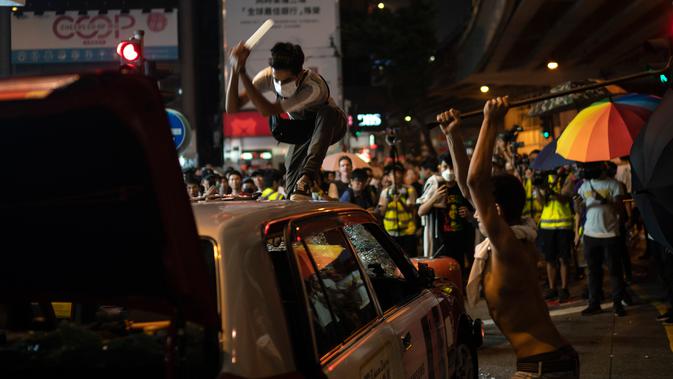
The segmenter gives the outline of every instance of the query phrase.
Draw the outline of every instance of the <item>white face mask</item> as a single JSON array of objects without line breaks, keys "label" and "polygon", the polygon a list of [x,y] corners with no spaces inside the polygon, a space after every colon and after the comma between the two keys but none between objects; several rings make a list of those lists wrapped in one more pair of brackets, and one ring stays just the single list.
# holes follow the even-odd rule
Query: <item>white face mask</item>
[{"label": "white face mask", "polygon": [[286,83],[282,83],[274,79],[273,81],[275,92],[279,95],[284,98],[288,98],[292,96],[296,93],[297,89],[297,85],[295,80]]},{"label": "white face mask", "polygon": [[451,169],[446,169],[448,170],[444,170],[441,174],[445,181],[446,180],[447,182],[451,182],[455,181],[455,175]]}]

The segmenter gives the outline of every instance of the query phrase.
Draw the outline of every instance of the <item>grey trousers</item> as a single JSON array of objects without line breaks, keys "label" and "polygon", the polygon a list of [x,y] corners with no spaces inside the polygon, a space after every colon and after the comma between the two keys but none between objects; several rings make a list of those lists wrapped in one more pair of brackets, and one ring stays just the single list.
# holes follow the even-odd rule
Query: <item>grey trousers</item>
[{"label": "grey trousers", "polygon": [[346,116],[342,110],[337,107],[331,106],[324,106],[316,113],[315,126],[311,138],[302,144],[294,145],[290,145],[288,152],[285,158],[286,174],[286,192],[289,196],[294,190],[297,182],[300,177],[305,174],[314,180],[319,177],[321,166],[329,146],[339,141],[345,134],[347,126]]}]

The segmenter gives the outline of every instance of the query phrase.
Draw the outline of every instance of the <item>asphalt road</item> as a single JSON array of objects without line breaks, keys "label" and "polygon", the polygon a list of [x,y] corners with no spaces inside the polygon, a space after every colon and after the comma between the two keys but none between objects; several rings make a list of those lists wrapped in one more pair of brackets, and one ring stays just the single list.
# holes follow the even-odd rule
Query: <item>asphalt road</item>
[{"label": "asphalt road", "polygon": [[[663,294],[657,281],[652,262],[635,259],[642,250],[642,244],[632,252],[634,267],[634,283],[630,285],[629,289],[634,298],[634,305],[626,307],[628,316],[622,317],[613,316],[611,301],[603,303],[604,313],[592,316],[581,316],[580,311],[586,306],[586,302],[581,296],[586,280],[576,281],[570,285],[571,300],[566,304],[548,303],[553,321],[561,333],[574,347],[580,355],[581,378],[593,379],[618,378],[673,378],[673,326],[664,326],[654,319],[664,308],[661,299]],[[515,366],[515,356],[507,341],[490,319],[483,300],[478,307],[470,312],[473,316],[484,319],[486,324],[484,345],[479,351],[480,378],[496,379],[508,378],[513,374]],[[605,274],[604,285],[604,293],[610,294],[609,277]]]}]

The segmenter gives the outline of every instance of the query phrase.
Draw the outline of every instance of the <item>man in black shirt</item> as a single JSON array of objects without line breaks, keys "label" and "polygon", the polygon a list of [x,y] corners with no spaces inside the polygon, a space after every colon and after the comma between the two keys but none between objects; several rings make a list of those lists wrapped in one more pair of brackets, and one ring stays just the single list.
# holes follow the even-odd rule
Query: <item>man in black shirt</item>
[{"label": "man in black shirt", "polygon": [[[438,238],[436,242],[437,248],[433,254],[452,257],[459,263],[465,278],[467,270],[473,259],[474,239],[474,229],[469,221],[472,215],[471,206],[467,200],[462,194],[453,176],[449,176],[447,181],[441,181],[438,188],[427,201],[423,202],[419,208],[418,214],[423,216],[434,212],[434,218],[438,223]],[[468,264],[464,263],[467,257]]]},{"label": "man in black shirt", "polygon": [[349,187],[351,180],[351,175],[353,171],[353,166],[352,161],[346,154],[340,158],[338,162],[339,168],[339,178],[330,183],[328,192],[328,196],[332,199],[339,200],[344,193]]},{"label": "man in black shirt", "polygon": [[365,209],[373,211],[375,208],[377,203],[371,192],[367,190],[366,185],[368,177],[366,172],[362,169],[357,169],[352,172],[351,184],[350,187],[346,189],[340,198],[340,202],[348,202],[356,204]]}]

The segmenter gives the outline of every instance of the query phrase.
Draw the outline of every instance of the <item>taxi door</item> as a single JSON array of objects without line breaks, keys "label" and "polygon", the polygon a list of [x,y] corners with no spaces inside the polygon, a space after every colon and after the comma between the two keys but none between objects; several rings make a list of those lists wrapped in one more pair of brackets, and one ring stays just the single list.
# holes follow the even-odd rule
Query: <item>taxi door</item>
[{"label": "taxi door", "polygon": [[402,356],[402,361],[404,368],[404,378],[448,378],[447,363],[447,352],[444,326],[437,298],[431,291],[419,285],[414,279],[416,274],[411,264],[380,228],[378,225],[351,216],[349,225],[344,227],[344,231],[364,266],[371,268],[368,274],[387,323],[395,332],[397,339],[397,348]]},{"label": "taxi door", "polygon": [[430,291],[424,290],[419,296],[407,304],[389,310],[385,315],[387,322],[395,331],[400,341],[406,378],[426,378],[431,379],[448,377],[445,333],[442,320],[439,314],[439,308],[437,299]]},{"label": "taxi door", "polygon": [[304,289],[315,349],[323,374],[329,378],[347,378],[380,379],[402,378],[404,375],[396,333],[383,317],[382,313],[372,294],[372,290],[361,267],[343,233],[336,222],[324,217],[319,219],[310,219],[296,223],[291,223],[292,237],[292,249]]}]

